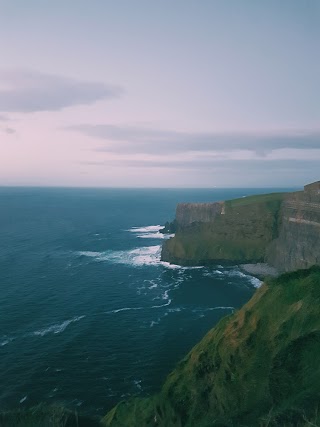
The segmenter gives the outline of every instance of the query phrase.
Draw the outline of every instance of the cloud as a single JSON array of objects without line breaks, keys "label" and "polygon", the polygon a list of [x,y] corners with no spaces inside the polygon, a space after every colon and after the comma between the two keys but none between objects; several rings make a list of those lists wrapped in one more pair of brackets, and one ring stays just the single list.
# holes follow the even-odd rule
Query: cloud
[{"label": "cloud", "polygon": [[106,145],[96,148],[95,151],[115,153],[135,153],[155,155],[194,152],[226,151],[243,150],[254,151],[258,156],[263,157],[274,150],[283,149],[320,149],[320,131],[295,131],[267,133],[216,133],[212,132],[204,133],[181,132],[164,130],[149,129],[125,126],[103,125],[83,125],[71,126],[66,129],[79,132],[85,135],[96,138],[106,140]]},{"label": "cloud", "polygon": [[104,83],[80,81],[67,77],[33,71],[20,70],[6,71],[1,70],[0,73],[0,111],[9,112],[23,112],[56,111],[68,107],[85,104],[91,104],[97,101],[107,99],[119,97],[124,91],[121,87],[113,85],[108,85]]},{"label": "cloud", "polygon": [[9,121],[9,118],[3,115],[0,115],[0,121],[4,122],[5,121]]},{"label": "cloud", "polygon": [[4,132],[8,134],[12,134],[16,133],[15,129],[7,127],[7,128],[4,129]]},{"label": "cloud", "polygon": [[270,173],[274,171],[296,171],[301,169],[306,170],[314,169],[318,170],[319,160],[282,160],[267,160],[261,159],[247,160],[238,160],[232,159],[224,160],[208,158],[193,160],[178,160],[170,161],[164,158],[161,160],[117,159],[113,159],[101,161],[86,161],[80,162],[81,165],[94,167],[137,168],[137,169],[146,168],[175,169],[201,171],[215,171],[213,170],[228,171],[234,174],[246,172],[258,172],[263,169],[268,170]]}]

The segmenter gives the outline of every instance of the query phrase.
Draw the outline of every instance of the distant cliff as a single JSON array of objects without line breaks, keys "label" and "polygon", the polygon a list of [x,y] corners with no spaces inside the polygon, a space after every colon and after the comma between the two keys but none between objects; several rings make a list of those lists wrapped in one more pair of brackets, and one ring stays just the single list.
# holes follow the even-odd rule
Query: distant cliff
[{"label": "distant cliff", "polygon": [[290,271],[299,268],[305,268],[315,264],[320,264],[320,196],[319,183],[315,183],[305,187],[304,191],[289,193],[276,193],[247,197],[223,202],[199,204],[178,204],[176,212],[175,224],[176,236],[164,242],[162,253],[162,260],[181,265],[191,265],[208,264],[221,261],[239,262],[267,262],[281,271]]},{"label": "distant cliff", "polygon": [[276,193],[264,195],[254,196],[223,202],[207,204],[179,204],[177,208],[176,225],[176,236],[164,243],[162,253],[162,259],[175,264],[186,265],[206,264],[218,261],[254,262],[263,261],[266,255],[266,248],[278,235],[278,216],[285,193]]}]

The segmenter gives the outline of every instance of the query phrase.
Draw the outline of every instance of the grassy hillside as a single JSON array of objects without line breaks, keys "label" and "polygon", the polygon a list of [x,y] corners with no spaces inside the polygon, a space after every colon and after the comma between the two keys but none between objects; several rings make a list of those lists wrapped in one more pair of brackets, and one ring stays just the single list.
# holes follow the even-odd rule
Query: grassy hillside
[{"label": "grassy hillside", "polygon": [[105,426],[149,427],[154,426],[163,427],[264,426],[320,426],[320,318],[319,314],[320,298],[320,267],[313,268],[285,274],[264,284],[244,307],[233,315],[226,317],[204,337],[178,365],[176,369],[169,375],[160,393],[153,397],[145,399],[134,399],[119,404],[103,420]]},{"label": "grassy hillside", "polygon": [[270,243],[278,235],[278,220],[281,203],[286,193],[274,193],[270,194],[259,195],[236,199],[225,202],[225,213],[217,216],[211,223],[196,223],[191,226],[178,230],[175,237],[163,243],[162,260],[182,265],[192,265],[209,263],[214,261],[259,262],[264,260],[266,253],[266,249]]},{"label": "grassy hillside", "polygon": [[23,409],[19,409],[10,411],[4,411],[0,412],[0,427],[97,427],[101,426],[100,421],[84,416],[80,415],[76,412],[73,412],[61,406],[50,406],[42,404],[35,407]]}]

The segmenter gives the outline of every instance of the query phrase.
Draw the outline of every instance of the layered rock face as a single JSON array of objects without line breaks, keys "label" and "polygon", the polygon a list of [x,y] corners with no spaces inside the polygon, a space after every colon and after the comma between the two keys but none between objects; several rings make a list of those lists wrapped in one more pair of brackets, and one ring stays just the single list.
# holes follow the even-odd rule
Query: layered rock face
[{"label": "layered rock face", "polygon": [[176,222],[178,228],[184,228],[194,223],[208,223],[214,221],[217,215],[219,215],[223,212],[224,208],[224,202],[216,202],[214,203],[182,203],[178,204],[176,211]]},{"label": "layered rock face", "polygon": [[312,265],[320,265],[320,183],[314,183],[305,187],[304,191],[289,193],[278,193],[255,196],[218,203],[194,204],[178,204],[175,221],[176,229],[176,236],[164,243],[162,253],[162,260],[181,265],[195,265],[213,263],[219,261],[244,262],[259,262],[264,261],[275,267],[280,271],[292,271],[298,268],[306,268]]},{"label": "layered rock face", "polygon": [[162,253],[162,260],[181,265],[192,265],[207,264],[217,261],[256,262],[264,260],[267,246],[278,234],[278,215],[284,194],[279,193],[249,197],[225,202],[207,204],[181,204],[177,206],[176,227],[176,236],[164,243]]},{"label": "layered rock face", "polygon": [[279,234],[278,238],[274,240],[268,249],[266,260],[280,270],[291,271],[300,268],[306,268],[312,265],[320,265],[320,193],[304,191],[296,193],[288,194],[282,204],[281,213],[281,224],[279,228]]}]

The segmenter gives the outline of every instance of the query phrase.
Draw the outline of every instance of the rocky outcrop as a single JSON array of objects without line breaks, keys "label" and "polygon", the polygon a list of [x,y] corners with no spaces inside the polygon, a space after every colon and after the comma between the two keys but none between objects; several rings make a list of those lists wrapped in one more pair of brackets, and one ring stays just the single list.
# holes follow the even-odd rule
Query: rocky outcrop
[{"label": "rocky outcrop", "polygon": [[227,261],[240,263],[255,262],[266,262],[280,271],[292,271],[299,268],[306,268],[315,264],[320,265],[320,183],[314,183],[305,187],[304,191],[289,193],[278,193],[248,197],[224,202],[200,204],[179,204],[176,213],[176,236],[164,243],[162,253],[162,260],[176,264],[185,265],[193,265],[206,264]]}]

